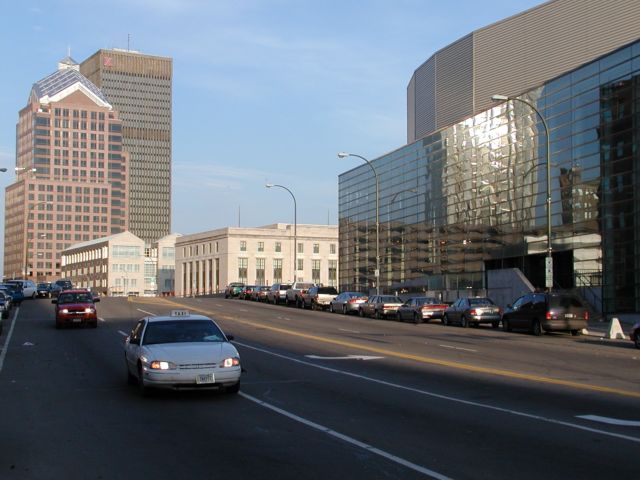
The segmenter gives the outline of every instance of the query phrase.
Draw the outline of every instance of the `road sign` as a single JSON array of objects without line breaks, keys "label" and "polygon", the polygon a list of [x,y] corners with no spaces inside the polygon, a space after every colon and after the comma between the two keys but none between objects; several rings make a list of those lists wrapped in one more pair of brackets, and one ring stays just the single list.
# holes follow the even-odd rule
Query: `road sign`
[{"label": "road sign", "polygon": [[545,260],[545,285],[548,289],[553,287],[553,258],[551,257],[546,257]]}]

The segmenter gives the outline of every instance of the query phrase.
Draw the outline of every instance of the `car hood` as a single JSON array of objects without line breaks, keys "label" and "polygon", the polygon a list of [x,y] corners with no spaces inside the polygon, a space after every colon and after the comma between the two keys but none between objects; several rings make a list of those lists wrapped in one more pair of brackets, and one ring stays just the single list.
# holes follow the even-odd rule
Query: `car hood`
[{"label": "car hood", "polygon": [[145,346],[148,353],[152,358],[148,360],[159,359],[167,361],[171,361],[178,364],[219,361],[225,358],[230,357],[239,356],[237,351],[233,345],[227,342],[195,342],[188,343],[154,344]]}]

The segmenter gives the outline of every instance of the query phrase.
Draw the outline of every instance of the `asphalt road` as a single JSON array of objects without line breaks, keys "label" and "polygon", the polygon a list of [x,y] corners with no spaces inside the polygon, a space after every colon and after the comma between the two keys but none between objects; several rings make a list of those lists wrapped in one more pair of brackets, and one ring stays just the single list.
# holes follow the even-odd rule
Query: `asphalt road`
[{"label": "asphalt road", "polygon": [[[564,479],[639,478],[637,456],[640,445],[640,353],[629,342],[554,334],[539,337],[484,328],[465,329],[434,324],[413,325],[216,298],[180,299],[106,299],[98,304],[100,320],[98,329],[55,330],[52,305],[46,300],[27,301],[5,321],[0,347],[0,479],[213,479],[221,478],[296,479],[527,478]],[[239,395],[199,392],[162,393],[143,399],[126,381],[122,341],[138,318],[182,307],[214,317],[226,332],[233,334],[245,368]]]}]

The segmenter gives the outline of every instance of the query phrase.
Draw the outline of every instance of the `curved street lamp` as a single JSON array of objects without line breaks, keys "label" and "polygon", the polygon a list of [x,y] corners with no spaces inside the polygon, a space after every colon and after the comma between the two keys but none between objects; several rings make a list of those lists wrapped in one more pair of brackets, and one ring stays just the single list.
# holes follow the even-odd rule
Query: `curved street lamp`
[{"label": "curved street lamp", "polygon": [[379,227],[379,177],[376,170],[373,166],[371,162],[364,157],[353,153],[340,152],[338,154],[338,158],[345,158],[350,156],[359,158],[365,162],[370,167],[374,174],[376,186],[375,202],[376,244],[376,270],[375,268],[376,294],[380,295],[380,250]]},{"label": "curved street lamp", "polygon": [[264,185],[267,188],[271,188],[276,187],[281,188],[287,191],[291,196],[293,200],[294,206],[294,254],[293,277],[294,284],[297,280],[297,204],[296,199],[294,195],[290,189],[282,185],[276,184],[271,184],[269,183]]},{"label": "curved street lamp", "polygon": [[547,229],[547,246],[546,269],[545,284],[550,292],[553,286],[553,265],[551,235],[552,231],[551,216],[551,161],[550,135],[547,123],[541,112],[530,102],[519,97],[514,97],[496,94],[490,98],[494,101],[519,101],[529,106],[535,112],[542,122],[545,131],[546,139],[546,181],[547,193],[546,197]]}]

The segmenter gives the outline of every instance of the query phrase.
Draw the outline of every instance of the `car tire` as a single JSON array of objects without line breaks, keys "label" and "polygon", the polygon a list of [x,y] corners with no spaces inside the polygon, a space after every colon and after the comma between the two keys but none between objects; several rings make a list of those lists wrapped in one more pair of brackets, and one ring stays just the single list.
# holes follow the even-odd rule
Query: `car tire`
[{"label": "car tire", "polygon": [[571,335],[574,336],[579,336],[581,334],[581,330],[576,329],[572,329],[574,330],[571,330]]},{"label": "car tire", "polygon": [[414,312],[413,319],[414,324],[418,324],[423,323],[423,321],[420,315],[416,312]]},{"label": "car tire", "polygon": [[329,307],[329,312],[331,313],[335,313],[334,311],[333,304],[330,304]]},{"label": "car tire", "polygon": [[467,319],[464,315],[461,315],[460,320],[460,326],[463,328],[467,328],[469,327],[469,323]]},{"label": "car tire", "polygon": [[503,319],[502,322],[502,330],[506,332],[511,332],[512,330],[512,329],[509,323],[509,320],[505,319]]},{"label": "car tire", "polygon": [[138,390],[141,396],[144,397],[148,397],[150,394],[150,388],[145,385],[143,375],[142,365],[138,365],[138,375],[137,382]]},{"label": "car tire", "polygon": [[500,325],[500,322],[499,321],[495,321],[491,323],[492,328],[494,329],[498,329]]},{"label": "car tire", "polygon": [[358,315],[363,318],[364,318],[365,314],[364,316],[364,312],[361,307],[360,309],[359,307],[358,311]]},{"label": "car tire", "polygon": [[342,308],[342,313],[343,315],[347,315],[346,305],[343,305]]},{"label": "car tire", "polygon": [[237,394],[240,390],[240,381],[237,382],[237,383],[231,386],[227,387],[225,387],[225,393],[228,394]]},{"label": "car tire", "polygon": [[31,297],[32,299],[36,299],[36,295],[37,296],[35,292],[34,292]]},{"label": "car tire", "polygon": [[98,323],[96,320],[94,323],[93,321],[90,325],[91,328],[97,328],[98,324]]},{"label": "car tire", "polygon": [[382,317],[381,314],[379,310],[375,310],[374,316],[376,317],[374,318],[379,320],[383,318]]},{"label": "car tire", "polygon": [[535,336],[541,336],[544,332],[541,325],[540,321],[538,319],[534,319],[533,323],[532,324],[532,334]]},{"label": "car tire", "polygon": [[636,331],[634,344],[637,349],[640,349],[640,332]]},{"label": "car tire", "polygon": [[127,361],[125,356],[125,366],[127,373],[127,384],[133,386],[137,385],[137,380],[135,376],[130,372]]}]

